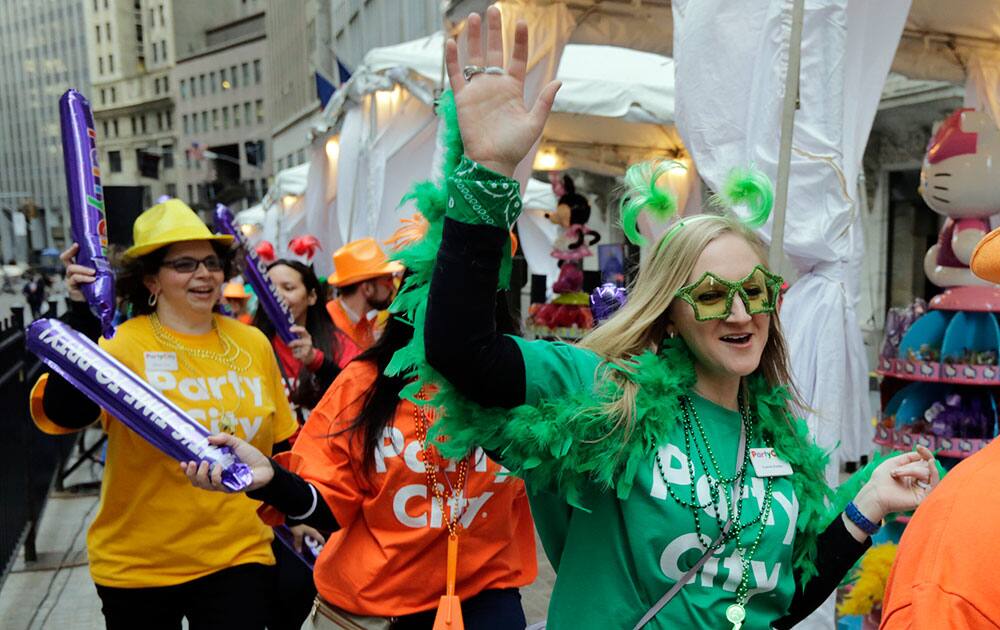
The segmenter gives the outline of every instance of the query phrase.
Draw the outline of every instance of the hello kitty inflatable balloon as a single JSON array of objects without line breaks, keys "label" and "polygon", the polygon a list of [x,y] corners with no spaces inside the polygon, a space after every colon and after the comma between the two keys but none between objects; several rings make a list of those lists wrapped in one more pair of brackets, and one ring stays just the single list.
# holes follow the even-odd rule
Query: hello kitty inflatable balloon
[{"label": "hello kitty inflatable balloon", "polygon": [[1000,130],[987,114],[969,108],[964,108],[956,111],[943,122],[929,143],[921,171],[920,194],[931,209],[948,218],[939,233],[938,242],[927,251],[924,262],[925,273],[934,284],[943,288],[957,286],[990,284],[973,275],[968,267],[972,252],[981,238],[990,231],[989,217],[1000,212]]}]

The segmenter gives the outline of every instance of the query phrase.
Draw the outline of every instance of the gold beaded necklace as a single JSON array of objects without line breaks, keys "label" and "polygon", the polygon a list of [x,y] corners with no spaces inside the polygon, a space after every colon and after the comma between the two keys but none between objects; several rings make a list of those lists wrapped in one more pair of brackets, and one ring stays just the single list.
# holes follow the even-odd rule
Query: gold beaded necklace
[{"label": "gold beaded necklace", "polygon": [[[198,372],[187,358],[189,356],[210,360],[221,364],[239,374],[245,373],[252,364],[252,357],[247,353],[217,326],[213,317],[212,328],[217,334],[223,349],[221,353],[202,349],[188,347],[175,337],[162,325],[157,314],[153,313],[149,317],[154,337],[163,345],[176,351],[180,362],[189,373],[194,374]],[[235,408],[230,410],[223,407],[219,419],[223,432],[235,435],[238,423],[236,412],[240,403],[238,399]],[[218,404],[223,405],[221,399]]]},{"label": "gold beaded necklace", "polygon": [[162,325],[157,314],[153,313],[149,317],[154,337],[162,344],[179,352],[179,358],[191,372],[195,371],[185,357],[190,356],[217,362],[238,373],[245,373],[252,364],[252,358],[218,327],[213,317],[212,328],[218,336],[223,349],[221,353],[208,350],[188,347],[175,337]]}]

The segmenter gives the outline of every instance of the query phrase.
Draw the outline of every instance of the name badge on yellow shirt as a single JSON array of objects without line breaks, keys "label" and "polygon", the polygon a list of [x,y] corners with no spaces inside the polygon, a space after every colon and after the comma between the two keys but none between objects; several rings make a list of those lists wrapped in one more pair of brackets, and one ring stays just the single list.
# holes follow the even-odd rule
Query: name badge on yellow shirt
[{"label": "name badge on yellow shirt", "polygon": [[794,473],[789,463],[781,459],[773,448],[752,448],[749,450],[751,462],[754,468],[755,475],[760,478],[789,476]]},{"label": "name badge on yellow shirt", "polygon": [[161,372],[167,372],[178,371],[178,360],[175,352],[154,352],[149,351],[144,352],[145,368],[146,372],[156,371]]}]

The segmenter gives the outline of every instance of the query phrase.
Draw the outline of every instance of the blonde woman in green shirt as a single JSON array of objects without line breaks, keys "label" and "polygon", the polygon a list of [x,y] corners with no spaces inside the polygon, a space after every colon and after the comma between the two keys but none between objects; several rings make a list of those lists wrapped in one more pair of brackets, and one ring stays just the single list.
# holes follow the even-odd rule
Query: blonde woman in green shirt
[{"label": "blonde woman in green shirt", "polygon": [[[519,188],[512,173],[538,139],[559,85],[545,86],[531,110],[523,104],[528,38],[525,24],[517,25],[511,62],[504,69],[498,10],[490,8],[484,47],[479,15],[469,16],[467,66],[459,67],[456,43],[447,43],[446,62],[455,102],[443,99],[447,125],[444,185],[421,184],[413,195],[431,225],[427,238],[399,255],[413,274],[392,308],[410,318],[420,335],[397,355],[387,371],[417,375],[418,379],[400,395],[413,397],[425,381],[441,387],[432,403],[444,411],[433,431],[448,438],[440,450],[454,457],[479,444],[527,481],[537,528],[557,575],[548,616],[548,628],[788,628],[825,600],[870,542],[868,536],[887,513],[914,509],[939,480],[933,458],[927,450],[890,457],[834,496],[823,480],[827,456],[813,444],[798,411],[776,309],[781,279],[767,270],[763,245],[753,231],[769,214],[771,192],[766,178],[752,172],[735,175],[723,192],[724,206],[747,205],[752,218],[744,223],[731,212],[681,220],[654,246],[630,292],[630,303],[576,346],[498,335],[493,318],[496,291],[509,277],[508,231],[520,212]],[[630,168],[622,224],[636,241],[635,218],[641,210],[671,210],[671,199],[655,185],[665,166],[654,164]]]}]

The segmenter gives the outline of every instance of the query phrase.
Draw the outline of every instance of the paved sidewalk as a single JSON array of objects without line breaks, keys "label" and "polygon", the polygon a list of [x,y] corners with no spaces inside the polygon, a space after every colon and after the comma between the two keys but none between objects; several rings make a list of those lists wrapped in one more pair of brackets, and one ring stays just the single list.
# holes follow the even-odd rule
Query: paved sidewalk
[{"label": "paved sidewalk", "polygon": [[[43,629],[96,630],[105,628],[98,598],[89,574],[85,545],[86,531],[95,514],[98,500],[97,495],[79,495],[68,493],[52,493],[47,502],[37,535],[38,561],[29,565],[25,563],[22,549],[0,592],[0,625],[6,630],[39,630]],[[99,468],[85,465],[67,480],[67,487],[99,478]]]}]

